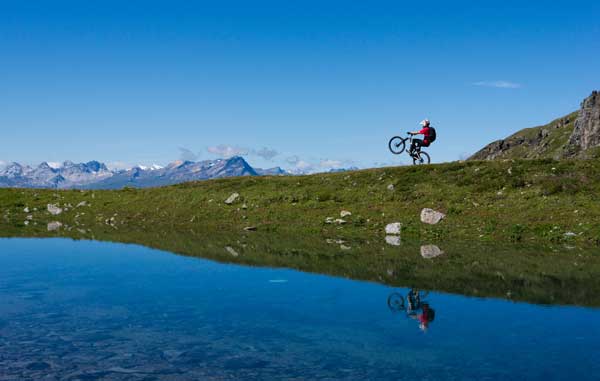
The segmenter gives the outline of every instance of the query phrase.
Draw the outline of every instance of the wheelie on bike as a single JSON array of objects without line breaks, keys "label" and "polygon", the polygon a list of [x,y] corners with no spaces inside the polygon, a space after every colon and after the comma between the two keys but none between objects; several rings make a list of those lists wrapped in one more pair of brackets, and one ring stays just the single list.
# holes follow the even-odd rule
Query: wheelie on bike
[{"label": "wheelie on bike", "polygon": [[[390,151],[394,154],[399,155],[405,151],[408,143],[409,147],[407,151],[408,154],[412,159],[414,165],[429,164],[430,162],[430,158],[429,154],[421,150],[422,147],[428,147],[436,140],[437,136],[435,128],[431,127],[428,118],[420,122],[420,123],[423,128],[418,131],[407,131],[408,137],[404,138],[397,136],[391,138],[388,144]],[[423,139],[414,138],[415,135],[423,135]]]}]

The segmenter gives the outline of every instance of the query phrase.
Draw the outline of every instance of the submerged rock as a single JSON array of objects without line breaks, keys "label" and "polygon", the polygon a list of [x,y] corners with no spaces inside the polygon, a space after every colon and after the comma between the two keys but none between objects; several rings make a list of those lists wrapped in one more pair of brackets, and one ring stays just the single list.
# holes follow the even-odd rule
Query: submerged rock
[{"label": "submerged rock", "polygon": [[435,245],[424,245],[420,247],[421,255],[421,256],[426,259],[431,259],[439,256],[445,253],[437,246]]},{"label": "submerged rock", "polygon": [[57,221],[52,221],[54,222],[49,222],[47,225],[47,230],[50,231],[55,231],[62,227],[63,225],[62,223]]},{"label": "submerged rock", "polygon": [[385,238],[385,242],[390,245],[395,246],[400,246],[401,242],[401,240],[400,236],[396,235],[387,235]]},{"label": "submerged rock", "polygon": [[234,257],[238,257],[239,255],[239,254],[236,250],[229,246],[227,246],[226,245],[225,250]]},{"label": "submerged rock", "polygon": [[443,213],[434,210],[429,208],[424,208],[421,212],[420,219],[421,217],[421,222],[429,224],[436,224],[440,222],[446,215]]}]

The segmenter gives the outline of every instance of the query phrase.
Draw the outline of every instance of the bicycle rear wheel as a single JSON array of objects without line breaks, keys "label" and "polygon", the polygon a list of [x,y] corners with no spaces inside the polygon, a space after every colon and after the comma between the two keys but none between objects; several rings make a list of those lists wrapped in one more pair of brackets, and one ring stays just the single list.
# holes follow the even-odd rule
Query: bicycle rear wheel
[{"label": "bicycle rear wheel", "polygon": [[405,149],[405,139],[404,139],[399,136],[395,136],[390,139],[388,146],[390,150],[393,154],[401,154]]},{"label": "bicycle rear wheel", "polygon": [[413,164],[416,165],[428,164],[430,163],[430,159],[429,155],[425,152],[421,151],[422,152],[415,153],[415,155],[413,155]]}]

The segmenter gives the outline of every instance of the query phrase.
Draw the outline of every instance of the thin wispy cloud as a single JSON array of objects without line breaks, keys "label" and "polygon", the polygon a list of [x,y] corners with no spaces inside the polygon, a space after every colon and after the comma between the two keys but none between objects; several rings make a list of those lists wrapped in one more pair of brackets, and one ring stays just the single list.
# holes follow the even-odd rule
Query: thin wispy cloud
[{"label": "thin wispy cloud", "polygon": [[198,159],[199,155],[188,149],[184,147],[179,147],[180,155],[180,160],[185,161],[195,161]]},{"label": "thin wispy cloud", "polygon": [[262,148],[257,150],[252,150],[250,153],[254,155],[262,158],[269,161],[273,160],[275,157],[279,155],[279,152],[273,149],[265,147]]},{"label": "thin wispy cloud", "polygon": [[513,82],[501,80],[496,80],[498,81],[482,81],[474,82],[473,84],[474,86],[487,87],[495,88],[508,89],[512,89],[521,88],[522,86],[521,84]]},{"label": "thin wispy cloud", "polygon": [[207,150],[210,153],[223,158],[229,158],[235,156],[246,155],[248,154],[248,150],[244,148],[221,144],[222,145],[208,147]]},{"label": "thin wispy cloud", "polygon": [[245,155],[256,156],[262,158],[268,161],[272,161],[275,157],[279,155],[278,151],[274,149],[266,147],[263,147],[259,149],[248,148],[223,144],[215,146],[211,146],[207,148],[207,151],[212,154],[222,158],[229,158],[235,156],[247,156]]}]

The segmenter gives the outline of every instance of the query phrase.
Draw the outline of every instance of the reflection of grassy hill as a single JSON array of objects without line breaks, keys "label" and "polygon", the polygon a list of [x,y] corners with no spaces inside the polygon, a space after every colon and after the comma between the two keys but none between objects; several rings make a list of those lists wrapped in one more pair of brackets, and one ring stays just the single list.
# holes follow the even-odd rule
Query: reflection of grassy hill
[{"label": "reflection of grassy hill", "polygon": [[341,248],[335,235],[325,236],[311,234],[295,236],[261,232],[229,234],[201,231],[149,231],[120,229],[104,226],[97,227],[92,234],[84,235],[74,230],[51,234],[41,227],[27,231],[20,228],[0,225],[0,236],[60,236],[76,238],[94,238],[100,240],[139,244],[188,256],[206,258],[222,262],[256,266],[285,267],[310,272],[378,282],[389,285],[458,293],[466,295],[495,297],[546,304],[568,304],[600,306],[600,257],[592,251],[574,249],[565,251],[561,246],[547,247],[479,244],[455,242],[440,242],[440,248],[446,253],[434,259],[423,259],[417,242],[406,242],[399,246],[389,246],[382,240],[346,240]]},{"label": "reflection of grassy hill", "polygon": [[[242,232],[245,227],[254,226],[258,231],[291,234],[320,233],[351,238],[380,238],[385,224],[398,221],[403,224],[403,240],[525,241],[595,245],[600,242],[600,162],[593,160],[576,160],[566,161],[538,160],[534,161],[501,161],[452,163],[417,167],[401,167],[296,177],[250,177],[205,181],[151,189],[130,189],[106,191],[62,191],[22,189],[0,189],[0,216],[5,222],[27,231],[34,225],[56,220],[65,224],[67,229],[94,229],[98,226],[111,226],[115,229],[167,231],[211,230],[215,231]],[[421,208],[429,207],[446,213],[447,217],[439,224],[433,226],[422,224],[419,219]],[[342,225],[324,223],[327,217],[338,218],[342,209],[353,213]],[[49,202],[68,209],[58,216],[51,216],[45,209]],[[235,191],[241,195],[232,205],[225,205],[224,200]],[[29,215],[33,216],[28,226],[23,225]],[[88,202],[87,206],[75,207],[82,201]]]}]

